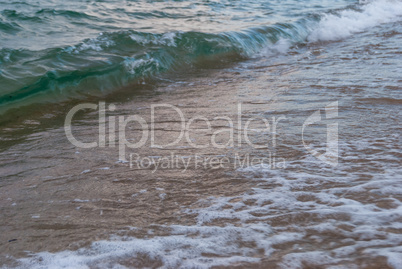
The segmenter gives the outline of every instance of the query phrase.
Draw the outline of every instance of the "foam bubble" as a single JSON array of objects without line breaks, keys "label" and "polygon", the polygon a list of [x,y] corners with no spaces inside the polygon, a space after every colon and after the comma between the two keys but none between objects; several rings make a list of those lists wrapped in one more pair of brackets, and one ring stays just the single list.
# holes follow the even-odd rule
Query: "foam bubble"
[{"label": "foam bubble", "polygon": [[394,1],[380,0],[378,1],[373,1],[362,7],[362,12],[348,9],[349,10],[342,10],[338,15],[328,14],[320,21],[317,29],[316,29],[309,35],[308,40],[312,42],[323,41],[330,41],[343,39],[357,33],[376,26],[380,24],[392,22],[400,20],[402,15],[402,1]]}]

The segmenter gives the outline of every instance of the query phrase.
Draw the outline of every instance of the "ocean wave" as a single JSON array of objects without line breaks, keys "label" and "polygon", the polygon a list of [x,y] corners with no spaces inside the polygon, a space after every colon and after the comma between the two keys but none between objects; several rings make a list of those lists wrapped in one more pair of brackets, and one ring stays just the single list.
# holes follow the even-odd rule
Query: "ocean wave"
[{"label": "ocean wave", "polygon": [[[39,93],[59,93],[66,98],[73,98],[91,88],[101,91],[109,91],[126,85],[138,79],[153,78],[162,72],[182,70],[187,67],[191,68],[200,61],[208,60],[212,61],[233,60],[250,57],[283,39],[287,39],[294,44],[306,38],[297,29],[301,26],[289,24],[277,24],[277,25],[254,28],[239,32],[230,32],[219,34],[212,34],[197,32],[172,32],[160,34],[156,34],[132,31],[108,32],[99,34],[98,37],[85,40],[79,44],[62,48],[49,49],[37,52],[25,50],[25,57],[10,57],[22,53],[17,50],[4,49],[0,51],[0,56],[3,60],[0,66],[6,73],[7,69],[20,67],[36,69],[37,65],[45,66],[46,73],[37,72],[23,78],[30,83],[22,87],[13,89],[6,94],[0,95],[0,105],[17,103]],[[0,80],[9,85],[18,77],[9,78],[4,73],[0,73]]]},{"label": "ocean wave", "polygon": [[92,16],[87,14],[86,13],[81,11],[81,12],[69,10],[56,9],[52,9],[46,8],[40,10],[35,13],[37,15],[43,15],[58,16],[62,16],[72,18],[88,18],[86,19],[96,18]]},{"label": "ocean wave", "polygon": [[43,22],[43,21],[40,17],[36,16],[29,16],[15,10],[11,10],[5,9],[7,10],[3,10],[0,14],[5,17],[12,20],[20,20],[34,22]]},{"label": "ocean wave", "polygon": [[0,18],[0,32],[6,32],[4,33],[14,34],[22,30],[22,28],[18,23],[14,22],[9,22],[5,21]]},{"label": "ocean wave", "polygon": [[387,23],[401,20],[402,12],[402,1],[382,0],[373,1],[361,7],[360,11],[349,9],[333,14],[325,14],[323,18],[316,29],[309,35],[308,39],[310,42],[323,41],[333,41],[346,38],[354,34],[376,26],[383,23]]},{"label": "ocean wave", "polygon": [[[79,44],[40,51],[18,50],[4,48],[0,50],[0,82],[8,87],[0,93],[0,105],[2,111],[14,106],[24,105],[30,102],[30,98],[40,93],[43,97],[35,101],[51,102],[52,98],[48,98],[46,94],[59,96],[58,101],[89,95],[91,91],[106,93],[143,79],[154,79],[161,73],[187,70],[206,60],[213,62],[232,61],[258,56],[270,56],[280,53],[286,53],[291,47],[302,43],[337,40],[385,22],[398,21],[402,13],[402,1],[378,0],[365,5],[349,7],[342,10],[333,10],[325,14],[319,13],[309,15],[296,21],[255,27],[239,31],[217,33],[191,32],[182,32],[150,33],[131,30],[112,32],[102,32],[97,37],[84,40]],[[42,9],[36,13],[90,18],[86,13],[66,10]],[[18,25],[0,21],[0,27],[6,28],[10,31],[18,31]],[[23,16],[13,11],[7,11],[8,16]]]}]

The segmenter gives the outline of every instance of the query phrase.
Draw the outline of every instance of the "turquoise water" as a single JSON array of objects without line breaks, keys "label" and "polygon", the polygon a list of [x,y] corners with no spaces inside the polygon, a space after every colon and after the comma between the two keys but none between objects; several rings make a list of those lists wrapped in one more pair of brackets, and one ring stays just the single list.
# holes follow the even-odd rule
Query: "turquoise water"
[{"label": "turquoise water", "polygon": [[0,113],[14,107],[35,103],[60,102],[71,99],[84,98],[89,95],[108,94],[119,88],[138,82],[145,78],[157,79],[158,75],[170,72],[183,72],[189,68],[195,68],[200,61],[207,60],[211,62],[229,62],[255,57],[262,57],[261,52],[275,51],[275,45],[285,42],[287,47],[306,43],[310,34],[318,27],[320,21],[328,14],[336,14],[346,9],[359,10],[360,6],[357,1],[265,1],[261,0],[247,1],[70,1],[7,1],[0,1]]}]

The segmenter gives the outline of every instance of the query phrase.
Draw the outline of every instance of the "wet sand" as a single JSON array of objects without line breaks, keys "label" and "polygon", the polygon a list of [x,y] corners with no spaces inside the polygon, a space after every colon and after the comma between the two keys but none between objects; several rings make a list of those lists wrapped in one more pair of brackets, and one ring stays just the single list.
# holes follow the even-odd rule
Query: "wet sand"
[{"label": "wet sand", "polygon": [[[182,213],[180,208],[190,206],[205,197],[235,195],[248,189],[250,184],[242,180],[242,175],[235,174],[233,153],[238,151],[239,147],[228,149],[220,149],[210,146],[204,149],[193,149],[184,138],[176,145],[162,149],[157,147],[151,148],[150,142],[139,149],[126,149],[126,158],[130,161],[130,154],[138,154],[143,157],[154,156],[200,156],[230,156],[232,163],[225,168],[214,169],[201,163],[196,166],[192,160],[187,170],[184,165],[166,169],[144,168],[134,164],[130,169],[130,163],[119,162],[118,136],[115,148],[110,147],[89,149],[77,148],[68,141],[63,126],[26,135],[26,142],[12,147],[3,153],[3,160],[7,159],[8,165],[2,168],[7,176],[1,192],[3,222],[1,236],[3,242],[16,238],[15,242],[1,245],[2,253],[20,257],[26,256],[26,252],[57,251],[68,249],[74,250],[95,240],[106,239],[112,234],[131,227],[146,228],[151,225],[174,224],[194,224],[194,218]],[[241,90],[244,77],[237,72],[209,72],[208,76],[187,81],[185,85],[178,84],[160,88],[150,96],[124,103],[114,103],[117,109],[113,113],[108,112],[106,116],[121,116],[138,115],[150,122],[151,105],[169,104],[179,108],[184,114],[187,121],[195,116],[202,116],[208,119],[225,116],[237,121],[238,101],[237,92]],[[176,140],[181,130],[181,122],[176,111],[170,108],[162,109],[156,116],[155,126],[156,142],[163,145]],[[74,136],[83,141],[96,140],[98,135],[98,111],[84,114],[75,121]],[[226,122],[214,121],[215,129],[207,130],[204,122],[195,121],[192,127],[191,138],[201,145],[209,143],[213,132],[227,126]],[[143,135],[139,126],[133,126],[134,131],[127,130],[127,137]],[[223,134],[217,140],[227,141],[228,137]],[[247,110],[243,115],[243,120],[247,120]],[[27,152],[27,144],[33,144]],[[22,173],[14,173],[20,169]],[[143,237],[141,233],[134,235]]]}]

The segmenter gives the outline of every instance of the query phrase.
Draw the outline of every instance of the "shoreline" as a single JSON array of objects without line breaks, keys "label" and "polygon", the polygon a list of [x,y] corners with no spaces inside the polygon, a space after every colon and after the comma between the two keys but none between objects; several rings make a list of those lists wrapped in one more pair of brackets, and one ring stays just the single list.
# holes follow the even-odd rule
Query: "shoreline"
[{"label": "shoreline", "polygon": [[[204,184],[215,184],[215,191],[208,192],[208,195],[221,195],[227,187],[220,190],[220,185],[231,180],[222,170],[210,172],[206,169],[189,170],[185,174],[179,169],[152,172],[152,170],[146,169],[135,171],[129,169],[127,163],[119,163],[118,148],[77,149],[68,142],[63,126],[54,129],[42,131],[28,135],[36,145],[31,149],[23,166],[19,163],[14,164],[24,169],[21,176],[11,176],[7,184],[2,186],[1,201],[6,201],[13,210],[18,209],[19,214],[12,216],[2,209],[7,223],[19,223],[21,227],[15,227],[10,231],[7,224],[3,226],[2,240],[13,237],[19,238],[15,243],[2,245],[2,253],[7,253],[17,257],[24,257],[23,251],[58,251],[88,244],[98,238],[108,239],[110,235],[122,229],[127,225],[137,223],[135,215],[145,217],[142,213],[148,212],[146,218],[140,222],[138,226],[161,222],[164,218],[155,213],[173,207],[162,214],[167,217],[175,211],[180,212],[180,209],[170,203],[161,207],[159,198],[155,202],[150,194],[139,206],[126,192],[138,193],[145,189],[154,188],[180,183],[174,190],[187,185],[193,177]],[[226,91],[216,92],[214,86],[208,88],[201,84],[198,88],[188,92],[185,87],[175,91],[118,104],[118,109],[114,113],[118,115],[130,115],[134,113],[149,119],[149,104],[162,102],[176,105],[190,115],[200,113],[206,116],[226,114],[230,113],[230,106],[215,106],[215,102],[208,101],[216,97],[221,103],[233,93],[230,87],[220,87]],[[98,116],[96,112],[91,112],[79,117],[79,125],[74,126],[74,134],[84,140],[97,134],[96,122]],[[166,127],[166,123],[177,125],[174,112],[169,111],[172,115],[162,115],[158,120],[161,124],[159,136],[162,142],[166,137],[166,132],[175,132],[174,128]],[[207,149],[203,151],[189,149],[180,144],[172,149],[176,154],[183,156],[191,153],[209,155],[225,155],[224,151],[218,149],[213,154]],[[156,156],[164,154],[170,149],[161,149],[144,146],[140,149],[143,156]],[[196,190],[191,188],[187,203],[195,202],[203,196],[196,195]],[[25,147],[26,143],[15,145],[3,152],[3,156]],[[119,210],[121,206],[129,211],[140,211],[127,218],[125,210]],[[152,214],[148,211],[153,203],[157,211]],[[102,232],[95,230],[91,232],[93,225],[99,225]],[[59,238],[68,231],[78,234]],[[56,145],[52,150],[44,145],[50,143]],[[11,160],[8,169],[15,171]],[[124,197],[124,202],[118,203],[118,197]],[[26,170],[33,161],[32,171]],[[159,177],[167,178],[159,183]],[[29,173],[30,177],[25,177],[24,173]],[[204,134],[198,138],[204,140]],[[243,184],[231,182],[231,185]],[[209,81],[208,77],[201,81]],[[22,192],[29,194],[21,196]],[[33,168],[36,164],[41,166]],[[33,210],[36,206],[39,210]]]},{"label": "shoreline", "polygon": [[[67,140],[64,126],[59,122],[55,127],[32,132],[20,143],[15,143],[0,153],[6,178],[2,183],[0,195],[2,222],[0,240],[7,243],[0,246],[0,264],[20,263],[38,266],[55,262],[69,264],[74,259],[86,266],[100,266],[109,263],[132,267],[157,266],[221,266],[289,268],[316,266],[357,266],[363,268],[392,268],[398,259],[398,245],[402,239],[398,223],[400,200],[397,176],[400,170],[397,102],[377,103],[378,95],[396,96],[398,77],[392,66],[398,63],[385,49],[377,71],[366,64],[379,58],[371,45],[361,48],[362,58],[349,56],[357,52],[354,39],[338,43],[309,45],[288,57],[281,55],[275,58],[248,61],[226,69],[212,71],[170,84],[160,85],[151,96],[121,102],[106,102],[105,138],[99,135],[99,110],[89,109],[73,118],[72,133],[83,143],[99,142],[97,148],[79,149]],[[129,164],[121,159],[120,141],[125,147],[125,155],[138,154],[149,159],[172,154],[182,157],[194,156],[231,157],[238,155],[263,159],[273,155],[286,160],[286,169],[273,169],[257,164],[243,168],[195,169],[194,163],[183,174],[180,166],[169,169],[155,169],[156,165],[130,171]],[[128,144],[141,140],[144,130],[134,121],[125,123],[128,131],[122,138],[117,125],[121,117],[123,123],[132,115],[138,115],[147,123],[155,123],[155,144],[172,145],[165,148],[152,147],[152,140],[148,138],[140,148],[130,148]],[[324,156],[331,127],[339,126],[338,153],[336,166],[324,162],[315,156]],[[167,109],[152,120],[152,104],[169,104],[180,110],[188,123],[193,118],[188,138],[172,143],[181,135],[183,122],[175,109]],[[249,131],[249,144],[244,138],[240,144],[221,148],[214,146],[199,148],[191,146],[190,141],[196,145],[210,145],[216,131],[230,131],[216,134],[214,142],[224,145],[245,131]],[[243,130],[229,124],[238,118],[238,103],[242,104]],[[390,35],[388,40],[377,41],[397,45],[398,39]],[[272,124],[280,118],[284,117],[273,131]],[[384,60],[389,62],[388,69],[382,69]],[[352,37],[364,39],[366,33]],[[33,254],[32,258],[14,260]],[[116,129],[109,128],[114,120]],[[99,100],[88,103],[99,105]]]}]

